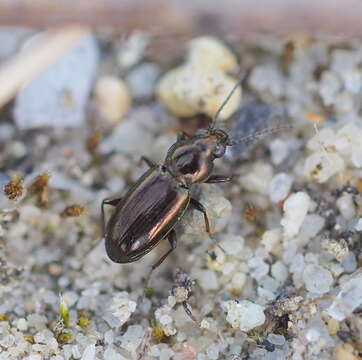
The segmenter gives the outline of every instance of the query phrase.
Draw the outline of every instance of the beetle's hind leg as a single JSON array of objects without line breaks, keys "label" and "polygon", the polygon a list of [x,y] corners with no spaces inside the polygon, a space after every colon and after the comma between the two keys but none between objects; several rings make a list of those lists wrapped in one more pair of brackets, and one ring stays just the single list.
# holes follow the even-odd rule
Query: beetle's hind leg
[{"label": "beetle's hind leg", "polygon": [[161,264],[173,250],[175,250],[177,246],[177,241],[176,234],[175,230],[172,229],[167,236],[169,243],[171,247],[157,262],[152,265],[152,269],[151,272],[155,270],[157,267],[161,265]]},{"label": "beetle's hind leg", "polygon": [[177,245],[177,242],[176,233],[174,229],[172,229],[167,236],[167,238],[171,247],[158,261],[151,266],[151,270],[148,275],[146,281],[146,288],[150,287],[149,286],[149,283],[152,272],[159,266],[161,265],[164,260],[169,256],[172,251],[176,249]]},{"label": "beetle's hind leg", "polygon": [[195,209],[203,213],[204,217],[206,232],[210,234],[210,226],[209,221],[205,207],[198,201],[196,199],[192,198],[190,200],[191,205],[193,205]]},{"label": "beetle's hind leg", "polygon": [[215,245],[218,246],[225,254],[225,251],[216,241],[211,235],[210,230],[210,225],[206,210],[205,208],[200,202],[193,198],[190,199],[190,204],[194,206],[195,209],[203,213],[204,217],[206,231],[209,235],[212,241],[214,241]]},{"label": "beetle's hind leg", "polygon": [[107,205],[117,206],[119,202],[120,202],[122,198],[118,197],[113,197],[109,198],[105,198],[102,202],[101,208],[102,226],[102,234],[104,237],[105,233],[106,224],[105,221],[105,217],[104,206]]}]

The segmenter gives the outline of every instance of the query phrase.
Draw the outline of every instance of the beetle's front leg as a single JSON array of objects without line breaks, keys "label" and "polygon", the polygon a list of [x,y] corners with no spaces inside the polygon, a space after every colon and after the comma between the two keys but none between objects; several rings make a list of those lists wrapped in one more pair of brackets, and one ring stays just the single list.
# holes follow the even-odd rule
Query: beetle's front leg
[{"label": "beetle's front leg", "polygon": [[203,213],[204,217],[205,224],[206,230],[206,232],[210,234],[210,227],[208,218],[207,213],[205,208],[200,202],[193,198],[190,199],[190,204],[194,206],[195,209]]},{"label": "beetle's front leg", "polygon": [[186,140],[191,138],[188,134],[182,131],[183,132],[178,133],[177,136],[177,141],[179,141]]},{"label": "beetle's front leg", "polygon": [[161,265],[161,264],[174,249],[176,249],[177,245],[177,242],[176,233],[174,229],[172,229],[167,236],[167,238],[171,247],[156,263],[152,265],[152,268],[151,272],[155,270],[157,267]]},{"label": "beetle's front leg", "polygon": [[157,164],[152,160],[145,156],[141,156],[141,161],[143,161],[151,168],[157,166]]},{"label": "beetle's front leg", "polygon": [[207,183],[220,183],[229,182],[233,180],[233,178],[229,176],[219,175],[212,175],[204,182]]},{"label": "beetle's front leg", "polygon": [[117,206],[119,202],[120,202],[122,198],[118,197],[113,197],[109,198],[105,198],[102,202],[101,208],[102,224],[102,231],[103,237],[105,234],[105,226],[106,228],[105,220],[104,205],[108,205]]}]

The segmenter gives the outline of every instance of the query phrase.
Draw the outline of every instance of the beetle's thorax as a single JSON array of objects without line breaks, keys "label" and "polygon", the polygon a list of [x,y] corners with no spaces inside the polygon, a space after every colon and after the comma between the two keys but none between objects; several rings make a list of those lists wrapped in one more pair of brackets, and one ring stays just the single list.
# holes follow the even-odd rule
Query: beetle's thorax
[{"label": "beetle's thorax", "polygon": [[225,147],[224,142],[224,137],[221,142],[219,134],[207,132],[204,136],[196,136],[188,140],[179,141],[172,146],[168,152],[165,162],[166,167],[170,173],[186,186],[196,183],[205,181],[210,175],[213,169],[213,162],[216,157],[221,157],[217,155],[217,150],[221,145]]}]

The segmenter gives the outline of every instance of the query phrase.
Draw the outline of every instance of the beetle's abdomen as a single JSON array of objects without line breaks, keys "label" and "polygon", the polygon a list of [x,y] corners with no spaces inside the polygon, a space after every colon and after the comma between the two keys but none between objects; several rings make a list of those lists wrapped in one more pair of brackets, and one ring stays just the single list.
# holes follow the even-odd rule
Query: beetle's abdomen
[{"label": "beetle's abdomen", "polygon": [[118,205],[108,224],[106,234],[106,249],[109,256],[113,261],[120,262],[129,262],[134,261],[152,249],[174,226],[178,218],[182,215],[188,204],[189,200],[189,194],[187,189],[181,188],[174,178],[167,174],[161,172],[157,169],[151,169],[144,174],[141,178]]}]

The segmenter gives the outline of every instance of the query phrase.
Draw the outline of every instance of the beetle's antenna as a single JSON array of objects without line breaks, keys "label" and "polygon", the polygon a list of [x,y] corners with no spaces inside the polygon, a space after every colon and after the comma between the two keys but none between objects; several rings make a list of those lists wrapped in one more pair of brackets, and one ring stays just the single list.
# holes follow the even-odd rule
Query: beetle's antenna
[{"label": "beetle's antenna", "polygon": [[220,114],[223,109],[235,92],[238,87],[241,86],[243,79],[244,81],[244,76],[242,76],[242,77],[236,84],[232,89],[222,104],[217,111],[212,120],[209,126],[209,130],[214,128],[214,126]]},{"label": "beetle's antenna", "polygon": [[275,128],[267,129],[263,130],[247,136],[243,137],[242,138],[238,140],[230,139],[227,144],[229,146],[231,146],[239,144],[244,142],[248,142],[253,140],[258,137],[264,135],[266,135],[281,131],[289,130],[293,128],[291,125],[286,125],[288,126],[283,126]]}]

